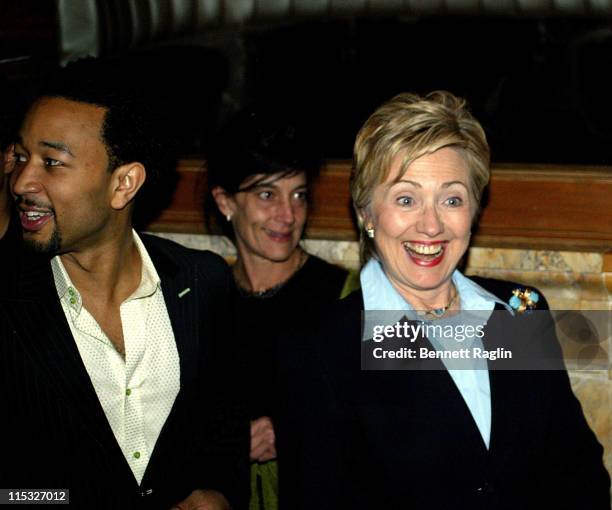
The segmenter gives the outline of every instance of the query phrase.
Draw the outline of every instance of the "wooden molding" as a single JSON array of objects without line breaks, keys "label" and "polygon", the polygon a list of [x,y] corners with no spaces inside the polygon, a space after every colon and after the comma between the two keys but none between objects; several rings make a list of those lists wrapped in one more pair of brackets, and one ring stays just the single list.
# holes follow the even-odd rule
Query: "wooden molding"
[{"label": "wooden molding", "polygon": [[603,263],[602,272],[612,273],[612,251],[608,251],[610,252],[605,253],[603,257]]},{"label": "wooden molding", "polygon": [[[483,247],[497,247],[601,252],[612,251],[612,167],[569,167],[534,165],[497,165],[493,167],[487,202],[481,214],[478,228],[473,237],[473,245]],[[311,238],[344,240],[357,240],[357,234],[354,224],[349,189],[350,161],[329,161],[324,166],[319,177],[312,187],[313,206],[310,212],[306,237]],[[178,164],[179,181],[171,203],[148,229],[158,231],[202,234],[207,232],[202,211],[202,198],[205,192],[206,176],[203,159],[183,159]]]}]

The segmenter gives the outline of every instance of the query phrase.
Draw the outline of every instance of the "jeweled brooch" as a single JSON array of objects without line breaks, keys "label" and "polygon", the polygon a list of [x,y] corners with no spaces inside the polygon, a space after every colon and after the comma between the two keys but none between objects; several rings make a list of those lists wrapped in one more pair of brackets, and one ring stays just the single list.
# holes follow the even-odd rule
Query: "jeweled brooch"
[{"label": "jeweled brooch", "polygon": [[513,296],[509,300],[509,305],[519,313],[528,312],[535,309],[539,300],[539,294],[535,291],[528,288],[519,287],[512,291]]}]

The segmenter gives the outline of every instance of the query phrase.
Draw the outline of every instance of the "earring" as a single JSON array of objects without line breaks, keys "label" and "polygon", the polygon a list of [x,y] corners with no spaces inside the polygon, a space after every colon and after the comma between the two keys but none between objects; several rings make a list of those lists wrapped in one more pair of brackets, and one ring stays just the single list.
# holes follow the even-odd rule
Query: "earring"
[{"label": "earring", "polygon": [[375,229],[372,227],[368,228],[367,227],[366,231],[368,238],[373,239],[374,239],[375,235]]},{"label": "earring", "polygon": [[232,217],[231,213],[226,215],[226,219],[229,223],[231,221]]}]

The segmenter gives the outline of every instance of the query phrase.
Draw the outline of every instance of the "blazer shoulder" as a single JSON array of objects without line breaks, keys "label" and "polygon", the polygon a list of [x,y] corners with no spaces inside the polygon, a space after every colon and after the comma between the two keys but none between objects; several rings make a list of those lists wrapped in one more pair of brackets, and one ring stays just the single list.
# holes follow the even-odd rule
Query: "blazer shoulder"
[{"label": "blazer shoulder", "polygon": [[537,309],[549,309],[548,303],[542,292],[535,286],[517,282],[476,276],[470,276],[469,278],[474,282],[503,301],[507,303],[512,296],[515,289],[523,289],[528,288],[538,293],[539,297],[538,305]]},{"label": "blazer shoulder", "polygon": [[229,272],[229,267],[224,259],[219,255],[213,252],[206,250],[200,250],[189,248],[170,240],[149,234],[139,234],[151,257],[156,265],[162,259],[168,260],[182,268],[196,269],[197,273],[205,277],[210,278],[220,277],[224,280],[228,278]]}]

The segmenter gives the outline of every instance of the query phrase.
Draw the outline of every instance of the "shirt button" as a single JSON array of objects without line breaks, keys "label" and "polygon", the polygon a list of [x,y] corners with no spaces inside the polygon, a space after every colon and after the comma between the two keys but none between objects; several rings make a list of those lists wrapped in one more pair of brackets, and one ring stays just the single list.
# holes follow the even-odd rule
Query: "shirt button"
[{"label": "shirt button", "polygon": [[129,389],[126,389],[126,395],[129,396],[130,396],[132,392],[131,389],[127,388]]},{"label": "shirt button", "polygon": [[70,299],[70,303],[74,305],[74,303],[75,305],[77,301],[76,298],[72,297]]},{"label": "shirt button", "polygon": [[136,451],[138,452],[134,452],[133,454],[134,458],[139,459],[140,457],[140,452]]},{"label": "shirt button", "polygon": [[481,486],[476,489],[478,493],[482,495],[487,494],[491,494],[495,492],[494,488],[495,487],[487,482],[486,482]]}]

